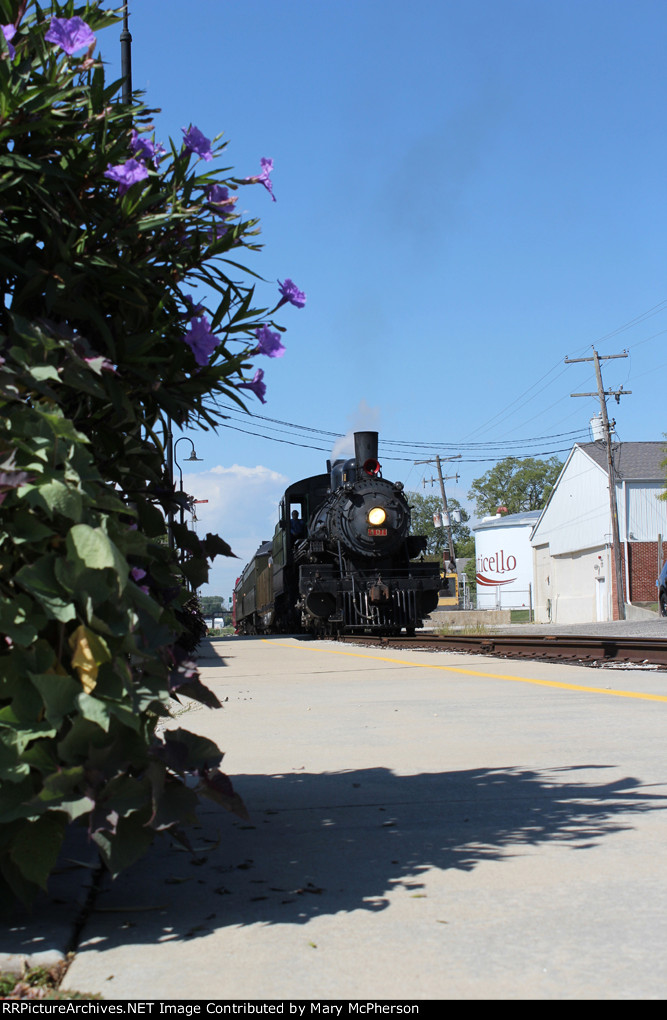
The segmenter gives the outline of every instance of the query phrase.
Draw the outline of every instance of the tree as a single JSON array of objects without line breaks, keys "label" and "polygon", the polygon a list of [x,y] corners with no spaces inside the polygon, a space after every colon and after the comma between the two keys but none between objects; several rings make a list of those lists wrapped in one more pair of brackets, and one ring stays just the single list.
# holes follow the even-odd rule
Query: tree
[{"label": "tree", "polygon": [[[256,222],[235,214],[233,191],[260,183],[270,191],[271,160],[263,160],[261,174],[238,178],[210,168],[223,149],[191,125],[167,151],[150,135],[151,110],[118,101],[119,83],[106,84],[103,62],[93,56],[96,32],[121,20],[97,2],[36,4],[35,0],[0,0],[0,410],[0,902],[29,901],[46,885],[68,823],[84,824],[113,875],[142,855],[158,832],[181,833],[203,795],[243,815],[245,809],[219,767],[223,754],[212,742],[178,727],[161,732],[157,725],[181,694],[217,708],[220,702],[200,681],[192,654],[203,623],[188,589],[206,583],[210,560],[232,551],[217,534],[200,538],[185,525],[170,523],[186,497],[175,490],[167,456],[172,426],[213,428],[224,416],[218,406],[249,390],[264,400],[263,370],[251,368],[250,357],[279,354],[282,346],[272,315],[287,302],[302,308],[305,296],[287,279],[268,308],[256,308],[242,253],[256,249]],[[191,293],[198,285],[214,296],[195,306]]]},{"label": "tree", "polygon": [[[407,492],[406,496],[411,508],[411,534],[427,536],[428,541],[426,554],[442,554],[448,547],[448,531],[446,527],[436,527],[434,523],[434,513],[442,513],[442,501],[440,496],[434,495],[425,496],[415,492]],[[469,515],[456,498],[448,498],[447,502],[450,514],[454,511],[461,511],[461,523],[452,523],[452,533],[457,557],[474,555],[474,540],[466,523],[469,519]]]},{"label": "tree", "polygon": [[501,461],[479,478],[473,481],[468,497],[476,501],[476,513],[478,517],[491,516],[495,515],[500,507],[506,508],[506,513],[517,513],[544,508],[562,467],[562,463],[556,456],[545,460],[534,458],[523,458],[507,457]]}]

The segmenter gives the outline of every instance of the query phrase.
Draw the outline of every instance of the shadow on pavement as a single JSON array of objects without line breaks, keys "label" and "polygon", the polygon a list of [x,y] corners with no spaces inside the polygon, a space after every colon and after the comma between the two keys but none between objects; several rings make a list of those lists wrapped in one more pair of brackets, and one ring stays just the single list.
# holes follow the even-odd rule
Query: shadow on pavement
[{"label": "shadow on pavement", "polygon": [[255,775],[234,776],[234,784],[251,811],[251,822],[240,822],[212,807],[201,811],[201,826],[192,833],[196,856],[158,840],[148,856],[114,882],[106,882],[83,932],[80,951],[90,944],[98,950],[128,943],[151,943],[198,938],[224,926],[275,923],[302,924],[317,915],[358,910],[380,911],[388,907],[388,895],[397,888],[418,897],[429,869],[473,870],[480,861],[499,861],[552,840],[583,852],[611,834],[631,827],[634,814],[665,809],[667,799],[632,779],[593,784],[577,780],[576,771],[606,767],[581,764],[542,774],[514,768],[400,776],[383,767],[321,774]]}]

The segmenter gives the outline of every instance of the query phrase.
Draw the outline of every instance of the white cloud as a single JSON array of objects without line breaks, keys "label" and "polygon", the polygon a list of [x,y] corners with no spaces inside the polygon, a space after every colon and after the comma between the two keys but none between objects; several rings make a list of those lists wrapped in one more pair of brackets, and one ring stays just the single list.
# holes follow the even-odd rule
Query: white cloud
[{"label": "white cloud", "polygon": [[277,510],[280,499],[290,480],[280,473],[261,465],[250,467],[236,464],[230,467],[219,465],[203,472],[191,473],[183,476],[183,488],[197,500],[208,500],[196,504],[196,530],[202,538],[207,532],[219,534],[231,547],[238,558],[217,557],[214,561],[208,584],[201,589],[201,594],[218,594],[226,597],[231,593],[236,579],[261,542],[273,537],[278,515]]}]

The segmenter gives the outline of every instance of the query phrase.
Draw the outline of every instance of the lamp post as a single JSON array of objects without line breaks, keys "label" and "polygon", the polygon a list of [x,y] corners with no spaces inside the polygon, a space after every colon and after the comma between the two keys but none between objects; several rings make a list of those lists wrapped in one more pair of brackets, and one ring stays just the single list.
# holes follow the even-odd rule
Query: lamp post
[{"label": "lamp post", "polygon": [[129,105],[132,100],[132,80],[131,57],[131,49],[132,37],[129,31],[128,22],[128,3],[125,2],[123,12],[123,29],[120,36],[121,54],[122,96],[123,103]]},{"label": "lamp post", "polygon": [[[192,450],[191,455],[186,460],[186,462],[202,462],[202,459],[197,457],[193,441],[188,437],[182,436],[174,442],[173,451],[173,459],[179,471],[179,483],[181,495],[183,493],[183,478],[182,469],[176,457],[176,452],[178,444],[185,440],[191,444]],[[180,523],[184,525],[184,508],[181,502],[180,513]]]}]

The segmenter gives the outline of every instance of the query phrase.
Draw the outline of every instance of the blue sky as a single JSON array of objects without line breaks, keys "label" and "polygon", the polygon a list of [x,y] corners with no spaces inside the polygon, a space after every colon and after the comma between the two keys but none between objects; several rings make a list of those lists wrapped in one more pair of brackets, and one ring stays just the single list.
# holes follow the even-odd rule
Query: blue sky
[{"label": "blue sky", "polygon": [[[585,439],[598,400],[570,397],[571,392],[596,390],[593,365],[564,365],[563,358],[629,351],[629,358],[603,362],[605,387],[633,391],[609,408],[621,440],[660,440],[665,430],[663,379],[667,362],[666,156],[667,6],[663,0],[382,0],[255,0],[251,5],[222,0],[130,0],[133,83],[161,113],[155,120],[157,138],[181,138],[181,127],[193,122],[209,137],[224,131],[227,161],[239,177],[258,172],[260,156],[274,159],[275,204],[262,187],[243,189],[239,203],[261,219],[264,250],[249,262],[268,282],[257,286],[270,305],[278,279],[292,278],[308,296],[305,309],[281,309],[287,352],[281,360],[263,360],[268,403],[248,402],[255,419],[236,414],[216,435],[192,433],[202,463],[184,472],[188,491],[209,503],[199,505],[199,530],[218,530],[232,545],[242,562],[217,561],[206,593],[228,593],[244,561],[273,530],[277,498],[288,483],[323,470],[336,434],[364,427],[378,429],[384,474],[421,491],[424,456],[463,454],[447,492],[466,503],[470,483],[503,455],[565,454],[575,439]],[[108,30],[97,39],[112,76],[120,74],[119,29]]]}]

